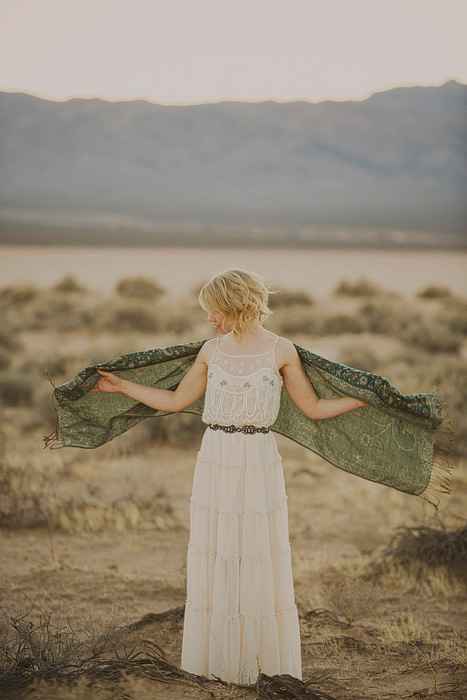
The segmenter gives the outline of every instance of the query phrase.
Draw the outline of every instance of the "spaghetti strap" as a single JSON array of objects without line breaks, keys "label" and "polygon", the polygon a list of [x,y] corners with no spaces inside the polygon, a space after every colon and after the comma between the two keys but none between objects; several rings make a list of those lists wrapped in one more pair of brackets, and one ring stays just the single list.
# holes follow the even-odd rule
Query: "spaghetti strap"
[{"label": "spaghetti strap", "polygon": [[272,350],[275,370],[281,382],[283,382],[283,378],[280,372],[278,367],[277,362],[275,351],[275,349],[278,339],[279,341],[279,336],[277,335],[272,347]]}]

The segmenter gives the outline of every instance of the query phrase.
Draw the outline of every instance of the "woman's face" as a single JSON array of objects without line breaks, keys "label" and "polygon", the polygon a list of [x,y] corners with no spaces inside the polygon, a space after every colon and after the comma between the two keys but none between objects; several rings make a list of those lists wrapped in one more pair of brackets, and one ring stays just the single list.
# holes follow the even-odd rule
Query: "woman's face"
[{"label": "woman's face", "polygon": [[216,329],[222,334],[227,334],[232,330],[233,326],[233,320],[227,315],[221,312],[209,311],[208,316],[208,322],[213,324]]}]

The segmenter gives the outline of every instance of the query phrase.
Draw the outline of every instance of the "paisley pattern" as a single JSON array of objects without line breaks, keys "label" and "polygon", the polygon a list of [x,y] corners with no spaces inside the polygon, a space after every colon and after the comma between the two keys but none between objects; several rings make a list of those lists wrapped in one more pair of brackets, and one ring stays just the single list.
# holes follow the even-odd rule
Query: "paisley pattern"
[{"label": "paisley pattern", "polygon": [[[403,395],[385,378],[333,362],[296,345],[305,372],[319,397],[332,398],[347,395],[364,400],[369,406],[328,420],[313,422],[297,408],[283,387],[278,416],[271,429],[282,434],[320,455],[332,464],[346,471],[411,494],[420,495],[426,490],[432,475],[433,449],[435,433],[443,421],[443,408],[436,394]],[[122,394],[88,393],[98,381],[97,368],[108,370],[135,382],[164,389],[174,390],[193,363],[199,350],[206,340],[124,355],[107,362],[86,368],[70,381],[55,388],[54,394],[58,405],[59,438],[63,446],[94,448],[107,442],[147,418],[168,415],[144,405]],[[185,412],[202,415],[205,403],[203,398],[186,408]]]}]

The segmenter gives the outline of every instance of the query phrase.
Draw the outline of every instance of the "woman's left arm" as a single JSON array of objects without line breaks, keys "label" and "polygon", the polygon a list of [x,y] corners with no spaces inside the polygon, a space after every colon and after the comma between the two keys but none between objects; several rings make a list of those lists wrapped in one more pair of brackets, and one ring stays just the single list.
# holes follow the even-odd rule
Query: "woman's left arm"
[{"label": "woman's left arm", "polygon": [[334,399],[319,399],[303,369],[297,350],[290,341],[281,338],[277,348],[277,355],[278,365],[283,377],[285,387],[290,397],[297,406],[306,416],[315,421],[335,417],[351,411],[357,408],[368,406],[365,402],[351,397],[345,397]]}]

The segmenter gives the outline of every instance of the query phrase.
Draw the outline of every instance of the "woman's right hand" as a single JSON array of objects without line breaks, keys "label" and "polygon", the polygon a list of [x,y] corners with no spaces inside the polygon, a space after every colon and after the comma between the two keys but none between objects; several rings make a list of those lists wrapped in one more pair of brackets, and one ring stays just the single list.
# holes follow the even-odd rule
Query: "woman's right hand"
[{"label": "woman's right hand", "polygon": [[124,381],[112,373],[98,369],[96,370],[101,376],[96,386],[92,389],[90,393],[95,392],[121,392],[122,388],[122,382]]}]

